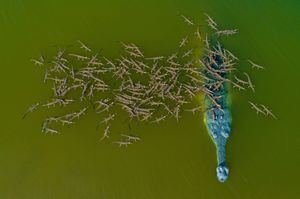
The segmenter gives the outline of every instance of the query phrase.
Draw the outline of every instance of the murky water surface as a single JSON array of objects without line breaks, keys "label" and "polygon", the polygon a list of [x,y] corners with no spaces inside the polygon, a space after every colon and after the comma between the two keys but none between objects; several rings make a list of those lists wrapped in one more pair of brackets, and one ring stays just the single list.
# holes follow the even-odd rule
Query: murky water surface
[{"label": "murky water surface", "polygon": [[[283,1],[261,0],[135,0],[97,0],[76,1],[0,0],[0,60],[1,74],[0,83],[1,91],[0,106],[1,110],[0,141],[0,199],[24,199],[73,198],[144,199],[249,198],[296,198],[299,194],[299,169],[300,157],[298,104],[300,100],[299,80],[300,24],[300,2],[296,0]],[[224,27],[237,27],[240,31],[239,35],[224,40],[224,45],[241,58],[239,67],[251,74],[256,85],[256,93],[240,93],[232,90],[233,130],[228,146],[228,162],[231,170],[229,180],[224,184],[219,183],[215,176],[216,159],[214,146],[206,132],[201,115],[184,114],[181,123],[171,120],[158,125],[133,124],[133,131],[142,136],[142,141],[125,149],[109,144],[98,143],[101,133],[95,130],[96,116],[91,113],[75,125],[64,129],[61,135],[53,136],[41,134],[40,124],[48,111],[39,111],[26,120],[21,120],[22,113],[30,104],[44,100],[49,96],[51,90],[41,83],[43,72],[29,62],[30,58],[38,56],[40,52],[47,54],[53,51],[58,45],[63,46],[71,44],[78,39],[85,41],[96,49],[102,49],[106,56],[117,56],[120,49],[118,41],[128,41],[137,43],[150,55],[165,55],[177,49],[178,42],[189,31],[178,16],[182,13],[193,18],[197,23],[204,24],[203,12],[209,13]],[[278,120],[257,116],[248,106],[247,100],[268,104],[278,116]],[[251,59],[265,66],[266,70],[258,72],[250,69],[245,59]],[[128,128],[124,121],[120,121],[118,128],[122,130]]]}]

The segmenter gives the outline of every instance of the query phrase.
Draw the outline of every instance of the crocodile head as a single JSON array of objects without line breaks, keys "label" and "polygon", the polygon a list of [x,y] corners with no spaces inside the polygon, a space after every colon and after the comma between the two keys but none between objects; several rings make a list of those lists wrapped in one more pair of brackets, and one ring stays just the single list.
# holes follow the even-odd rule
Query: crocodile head
[{"label": "crocodile head", "polygon": [[229,174],[229,170],[227,166],[225,164],[221,164],[216,168],[217,176],[218,180],[221,182],[225,182],[227,179]]}]

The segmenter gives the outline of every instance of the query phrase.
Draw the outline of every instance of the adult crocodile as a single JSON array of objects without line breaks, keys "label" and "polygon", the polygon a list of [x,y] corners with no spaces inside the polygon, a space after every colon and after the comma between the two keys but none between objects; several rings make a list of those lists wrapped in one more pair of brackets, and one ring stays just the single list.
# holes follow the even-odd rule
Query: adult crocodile
[{"label": "adult crocodile", "polygon": [[228,178],[229,170],[226,161],[226,143],[231,131],[231,114],[229,105],[228,84],[228,78],[227,80],[228,73],[226,61],[226,57],[223,49],[220,44],[216,44],[216,45],[206,50],[209,52],[204,56],[203,61],[204,65],[203,69],[203,73],[205,77],[205,86],[204,88],[207,94],[205,96],[205,106],[206,108],[204,120],[208,130],[209,134],[216,146],[217,152],[217,159],[218,165],[216,169],[217,177],[220,182],[224,182]]}]

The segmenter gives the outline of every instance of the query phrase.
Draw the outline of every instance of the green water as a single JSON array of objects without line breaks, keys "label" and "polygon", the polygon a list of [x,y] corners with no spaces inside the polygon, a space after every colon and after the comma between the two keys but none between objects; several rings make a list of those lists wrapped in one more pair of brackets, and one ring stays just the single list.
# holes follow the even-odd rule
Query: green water
[{"label": "green water", "polygon": [[[0,104],[1,108],[0,143],[0,199],[34,199],[63,198],[138,199],[259,198],[299,198],[300,131],[298,114],[300,97],[299,81],[300,73],[298,60],[300,49],[300,2],[296,0],[181,0],[90,0],[82,1],[66,0],[62,1],[14,0],[0,0],[0,58],[1,76],[0,81],[1,93]],[[53,51],[56,45],[66,46],[79,39],[85,41],[96,49],[102,49],[106,56],[115,56],[120,52],[118,41],[128,41],[137,43],[150,55],[167,54],[177,49],[178,41],[189,31],[177,15],[182,13],[193,18],[199,23],[204,24],[203,12],[209,13],[224,27],[238,27],[241,33],[224,41],[225,45],[241,58],[240,68],[251,73],[256,84],[256,94],[232,92],[233,130],[228,145],[228,161],[230,169],[230,177],[225,184],[218,183],[215,176],[216,158],[214,145],[207,134],[201,115],[184,115],[179,124],[172,120],[158,125],[134,125],[133,130],[142,136],[142,141],[125,149],[108,144],[98,142],[102,133],[95,130],[96,119],[93,114],[89,114],[74,126],[64,129],[61,135],[50,136],[42,134],[40,125],[47,112],[41,111],[22,121],[21,116],[28,106],[35,102],[45,100],[49,95],[50,90],[41,83],[43,72],[29,62],[30,58],[38,56],[40,52],[48,53]],[[248,99],[262,103],[268,104],[278,116],[278,120],[257,116],[247,103]],[[251,70],[244,60],[250,58],[266,67],[265,71],[258,72]],[[126,129],[124,122],[120,121],[119,129]]]}]

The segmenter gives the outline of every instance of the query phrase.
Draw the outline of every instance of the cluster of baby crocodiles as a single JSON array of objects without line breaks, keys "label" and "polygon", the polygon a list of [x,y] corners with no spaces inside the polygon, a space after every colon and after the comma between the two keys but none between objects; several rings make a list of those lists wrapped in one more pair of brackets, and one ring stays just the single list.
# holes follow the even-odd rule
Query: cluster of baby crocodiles
[{"label": "cluster of baby crocodiles", "polygon": [[[179,43],[179,51],[168,56],[160,56],[150,57],[146,55],[141,48],[132,43],[120,42],[123,50],[118,58],[109,58],[93,50],[87,45],[81,41],[76,42],[79,49],[76,53],[68,49],[60,50],[52,59],[47,60],[42,56],[38,59],[31,59],[35,64],[45,69],[44,82],[52,85],[52,96],[47,102],[34,104],[25,113],[23,118],[40,107],[68,106],[72,104],[78,104],[82,107],[72,112],[46,118],[42,125],[42,131],[46,133],[59,133],[58,125],[70,125],[83,116],[89,109],[93,109],[96,114],[101,118],[97,125],[97,130],[100,125],[103,132],[99,139],[104,140],[109,138],[111,134],[111,124],[120,114],[122,110],[128,113],[129,121],[133,120],[154,123],[159,123],[171,117],[178,121],[181,117],[183,111],[198,112],[204,112],[207,128],[217,148],[218,162],[217,173],[218,179],[222,182],[228,178],[228,169],[226,164],[225,145],[230,133],[231,125],[231,118],[228,100],[228,85],[241,90],[251,89],[255,93],[255,87],[247,73],[243,73],[244,78],[238,77],[236,65],[238,58],[218,42],[220,37],[236,34],[238,30],[221,30],[216,22],[206,14],[208,25],[214,32],[208,36],[203,36],[198,27],[190,18],[180,15],[189,26],[194,27],[196,31],[184,37]],[[140,137],[133,135],[121,134],[121,139],[111,142],[123,146],[127,146],[134,142],[139,141]],[[271,110],[265,106],[249,102],[256,112],[275,117]],[[195,103],[193,99],[199,94],[203,94],[205,103],[201,105]],[[254,69],[263,69],[263,67],[248,60]],[[196,53],[197,49],[205,49],[200,58]],[[195,47],[191,47],[191,41],[199,44]]]}]

